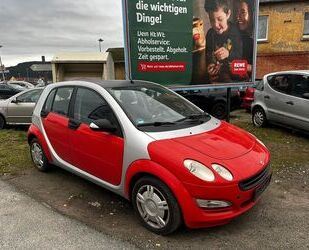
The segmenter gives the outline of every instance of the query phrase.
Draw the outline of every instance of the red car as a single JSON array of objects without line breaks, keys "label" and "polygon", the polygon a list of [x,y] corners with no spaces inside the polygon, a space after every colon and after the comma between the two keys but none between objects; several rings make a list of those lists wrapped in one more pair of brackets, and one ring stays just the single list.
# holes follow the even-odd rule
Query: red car
[{"label": "red car", "polygon": [[156,84],[142,81],[122,81],[92,82],[74,81],[49,85],[44,90],[34,110],[32,123],[28,133],[28,138],[32,159],[36,167],[42,171],[48,170],[52,164],[61,167],[79,175],[124,197],[131,201],[138,217],[144,226],[157,234],[167,234],[173,232],[183,223],[190,228],[208,227],[224,224],[253,207],[270,182],[271,172],[269,165],[270,155],[266,147],[256,138],[247,132],[207,114],[184,98],[168,89]]},{"label": "red car", "polygon": [[247,111],[251,111],[251,104],[252,104],[254,100],[254,96],[255,88],[251,87],[248,87],[245,91],[245,93],[242,99],[241,108],[243,108],[247,110]]}]

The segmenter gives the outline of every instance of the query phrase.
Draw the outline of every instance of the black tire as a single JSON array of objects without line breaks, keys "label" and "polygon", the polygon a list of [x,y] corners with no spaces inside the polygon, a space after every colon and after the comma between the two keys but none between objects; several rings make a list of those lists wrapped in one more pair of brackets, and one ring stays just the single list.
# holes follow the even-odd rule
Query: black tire
[{"label": "black tire", "polygon": [[227,116],[227,104],[223,102],[219,102],[215,103],[211,109],[210,114],[217,118],[221,120],[225,119]]},{"label": "black tire", "polygon": [[6,121],[5,120],[2,116],[1,114],[0,116],[0,131],[2,128],[3,130],[6,124]]},{"label": "black tire", "polygon": [[42,147],[40,143],[37,138],[33,138],[30,143],[30,152],[33,163],[38,170],[44,172],[48,171],[50,168],[50,166],[44,152]]},{"label": "black tire", "polygon": [[178,229],[182,222],[182,217],[181,210],[175,197],[166,184],[157,179],[153,177],[143,177],[135,183],[133,188],[131,198],[135,212],[143,225],[148,229],[153,232],[157,234],[166,235],[171,233]]},{"label": "black tire", "polygon": [[260,107],[257,107],[253,109],[252,114],[252,121],[254,126],[257,127],[265,127],[267,124],[267,118],[264,110]]}]

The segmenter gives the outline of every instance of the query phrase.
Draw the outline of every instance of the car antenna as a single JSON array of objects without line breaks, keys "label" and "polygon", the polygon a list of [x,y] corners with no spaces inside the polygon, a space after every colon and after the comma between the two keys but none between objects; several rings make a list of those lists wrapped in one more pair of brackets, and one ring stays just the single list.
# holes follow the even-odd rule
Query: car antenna
[{"label": "car antenna", "polygon": [[126,71],[126,78],[129,79],[131,84],[134,84],[134,82],[132,78],[131,78],[129,74],[128,75]]}]

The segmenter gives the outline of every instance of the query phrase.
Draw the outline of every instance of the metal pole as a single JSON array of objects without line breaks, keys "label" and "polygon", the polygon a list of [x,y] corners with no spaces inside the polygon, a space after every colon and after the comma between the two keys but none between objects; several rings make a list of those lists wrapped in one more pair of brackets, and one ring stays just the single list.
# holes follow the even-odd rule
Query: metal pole
[{"label": "metal pole", "polygon": [[30,81],[29,78],[29,70],[30,69],[26,68],[27,79],[28,83]]},{"label": "metal pole", "polygon": [[227,116],[226,121],[229,122],[230,122],[230,118],[231,102],[231,88],[227,88]]},{"label": "metal pole", "polygon": [[2,73],[3,82],[5,82],[5,78],[4,69],[2,62],[1,57],[0,55],[0,65]]},{"label": "metal pole", "polygon": [[101,38],[98,40],[99,44],[99,51],[101,52],[102,51],[101,44],[104,40]]},{"label": "metal pole", "polygon": [[[2,73],[3,82],[5,82],[5,78],[4,69],[1,58],[1,55],[0,58],[0,65]],[[0,45],[0,49],[1,48],[4,46]]]}]

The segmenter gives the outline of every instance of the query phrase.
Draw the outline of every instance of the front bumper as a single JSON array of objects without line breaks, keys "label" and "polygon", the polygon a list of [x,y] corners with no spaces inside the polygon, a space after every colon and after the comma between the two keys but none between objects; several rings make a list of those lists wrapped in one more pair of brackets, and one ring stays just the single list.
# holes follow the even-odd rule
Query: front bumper
[{"label": "front bumper", "polygon": [[[189,195],[186,199],[185,205],[182,208],[185,224],[190,228],[210,227],[225,224],[234,218],[244,213],[253,207],[257,202],[260,196],[268,186],[272,176],[271,172],[265,177],[265,180],[249,190],[243,191],[240,188],[238,184],[223,186],[198,186],[184,183],[184,185],[187,190]],[[208,209],[200,208],[195,199],[216,200],[228,201],[232,204],[230,207],[224,208]]]}]

